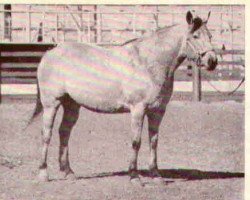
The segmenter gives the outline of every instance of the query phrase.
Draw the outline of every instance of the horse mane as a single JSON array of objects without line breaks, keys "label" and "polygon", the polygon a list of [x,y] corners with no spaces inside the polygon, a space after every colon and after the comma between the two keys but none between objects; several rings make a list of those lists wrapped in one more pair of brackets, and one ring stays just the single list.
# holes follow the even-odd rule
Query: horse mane
[{"label": "horse mane", "polygon": [[[160,33],[164,31],[164,32],[167,31],[173,27],[179,24],[174,24],[172,25],[166,26],[159,28],[158,27],[155,31],[154,30],[150,36],[154,35],[155,34]],[[119,46],[124,46],[131,43],[141,40],[146,37],[141,36],[143,37],[134,38],[126,41]]]},{"label": "horse mane", "polygon": [[121,46],[124,46],[130,43],[134,43],[132,42],[139,40],[141,38],[135,38],[128,40],[121,44]]},{"label": "horse mane", "polygon": [[173,27],[177,26],[179,24],[174,24],[166,26],[160,28],[156,28],[158,29],[154,32],[157,33],[161,32],[165,31],[163,32],[167,31]]}]

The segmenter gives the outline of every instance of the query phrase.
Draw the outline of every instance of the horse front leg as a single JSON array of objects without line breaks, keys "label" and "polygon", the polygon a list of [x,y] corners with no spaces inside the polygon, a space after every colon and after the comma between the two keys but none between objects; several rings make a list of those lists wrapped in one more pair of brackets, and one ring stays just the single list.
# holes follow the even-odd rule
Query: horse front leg
[{"label": "horse front leg", "polygon": [[157,161],[157,149],[158,143],[159,127],[165,112],[165,109],[162,108],[152,112],[148,112],[147,114],[148,120],[148,130],[149,138],[150,156],[149,169],[150,173],[150,177],[154,179],[153,180],[162,184],[165,183],[162,178],[159,172]]},{"label": "horse front leg", "polygon": [[131,130],[134,136],[133,135],[132,148],[132,156],[131,161],[129,167],[129,171],[130,179],[133,184],[135,184],[143,186],[143,185],[140,180],[138,173],[137,166],[138,153],[141,145],[141,136],[143,124],[144,115],[144,111],[145,109],[143,105],[140,104],[131,108]]}]

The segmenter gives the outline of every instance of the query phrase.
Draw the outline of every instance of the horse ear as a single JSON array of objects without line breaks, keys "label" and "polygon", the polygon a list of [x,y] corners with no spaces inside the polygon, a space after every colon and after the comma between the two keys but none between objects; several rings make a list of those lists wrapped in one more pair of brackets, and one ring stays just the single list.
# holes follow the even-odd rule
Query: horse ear
[{"label": "horse ear", "polygon": [[211,11],[209,11],[208,16],[206,22],[207,22],[210,17]]},{"label": "horse ear", "polygon": [[188,11],[186,15],[186,20],[189,25],[193,23],[193,16],[191,12],[192,11]]}]

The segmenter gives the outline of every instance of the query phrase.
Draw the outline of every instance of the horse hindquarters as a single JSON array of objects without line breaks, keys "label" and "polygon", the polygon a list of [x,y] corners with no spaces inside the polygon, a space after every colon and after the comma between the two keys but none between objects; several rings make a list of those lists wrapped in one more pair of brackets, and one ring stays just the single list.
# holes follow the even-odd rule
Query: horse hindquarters
[{"label": "horse hindquarters", "polygon": [[38,99],[40,96],[43,109],[43,113],[42,134],[42,149],[41,162],[39,168],[39,179],[42,181],[48,181],[47,163],[48,147],[49,149],[50,140],[52,135],[52,131],[57,110],[61,103],[58,93],[59,89],[57,85],[53,80],[57,78],[53,72],[53,66],[49,60],[47,55],[45,55],[42,60],[38,68],[38,75],[37,73],[39,87],[38,87],[40,95]]}]

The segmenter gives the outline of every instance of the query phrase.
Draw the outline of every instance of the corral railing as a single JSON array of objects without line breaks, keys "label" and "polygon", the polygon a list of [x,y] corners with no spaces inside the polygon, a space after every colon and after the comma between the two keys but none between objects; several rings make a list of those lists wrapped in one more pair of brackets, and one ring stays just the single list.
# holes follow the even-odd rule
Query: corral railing
[{"label": "corral railing", "polygon": [[[104,9],[102,5],[92,5],[93,8],[84,8],[80,5],[78,10],[73,10],[73,6],[64,5],[64,10],[54,6],[53,10],[46,9],[46,7],[38,11],[35,6],[27,5],[21,8],[17,6],[12,9],[0,9],[0,20],[5,22],[2,25],[0,22],[0,40],[8,40],[8,42],[20,42],[27,43],[36,41],[38,30],[40,27],[42,29],[41,34],[45,43],[55,42],[56,43],[72,40],[80,42],[96,43],[101,44],[110,44],[119,43],[135,37],[139,37],[146,32],[154,30],[160,27],[177,23],[186,23],[184,13],[187,8],[193,9],[193,5],[181,10],[181,6],[169,6],[165,5],[159,6],[149,5],[146,7],[151,7],[150,10],[146,11],[138,5],[129,5],[130,9]],[[232,49],[236,42],[238,36],[243,37],[244,23],[244,10],[235,6],[227,6],[227,9],[222,9],[222,7],[211,6],[211,9],[205,6],[196,7],[200,14],[207,15],[208,10],[212,9],[211,22],[208,27],[212,33],[216,32],[214,39],[216,44],[221,42],[217,40],[227,40],[228,49]],[[5,33],[10,34],[10,36],[5,37]]]},{"label": "corral railing", "polygon": [[0,44],[0,103],[2,98],[2,93],[1,88],[3,83],[14,84],[36,84],[36,74],[38,63],[40,62],[41,58],[46,51],[54,47],[56,45],[52,44],[38,43],[29,44],[31,43],[24,44],[20,43],[14,44]]},{"label": "corral railing", "polygon": [[[1,88],[2,84],[36,84],[36,74],[38,63],[40,62],[41,58],[46,51],[56,46],[55,44],[35,43],[14,43],[8,44],[3,42],[0,46],[0,102],[2,95]],[[200,101],[202,94],[202,81],[207,80],[207,77],[204,77],[199,68],[195,66],[192,67],[193,69],[192,73],[188,75],[187,67],[183,66],[182,65],[182,69],[176,71],[175,81],[193,81],[193,86],[192,95],[194,101]],[[218,56],[231,55],[244,55],[244,50],[216,50]],[[231,64],[230,65],[244,66],[244,60],[230,61],[225,61],[223,60],[219,62],[220,66]],[[222,74],[228,69],[219,68],[216,73],[213,72],[208,74],[210,80],[219,80],[218,74]],[[235,78],[231,76],[230,80],[240,80],[237,76]]]}]

